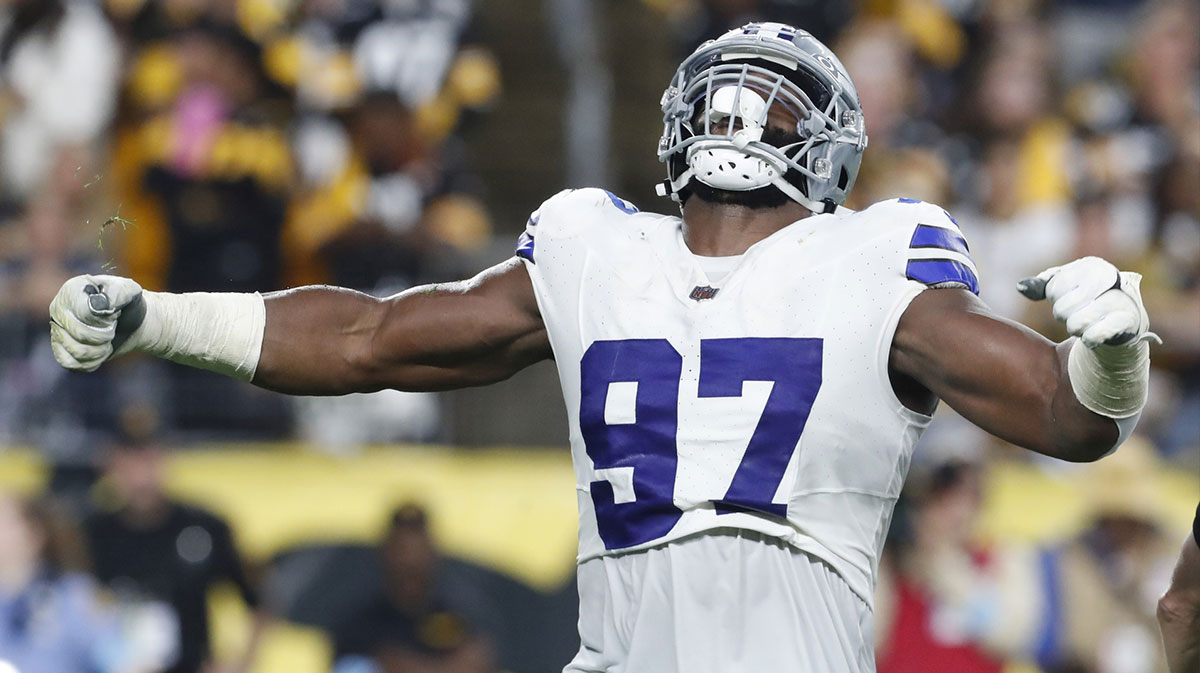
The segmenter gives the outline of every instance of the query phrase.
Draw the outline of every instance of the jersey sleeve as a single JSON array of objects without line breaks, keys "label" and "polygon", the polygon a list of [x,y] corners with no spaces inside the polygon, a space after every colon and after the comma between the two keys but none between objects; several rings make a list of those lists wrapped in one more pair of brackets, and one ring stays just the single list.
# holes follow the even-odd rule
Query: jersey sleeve
[{"label": "jersey sleeve", "polygon": [[[971,256],[969,246],[956,220],[946,211],[935,205],[909,199],[898,199],[896,203],[901,210],[910,230],[906,254],[905,274],[908,279],[932,288],[962,288],[979,295],[978,271]],[[905,212],[909,207],[912,211],[911,216]]]},{"label": "jersey sleeve", "polygon": [[519,236],[515,251],[516,256],[536,265],[538,241],[553,238],[560,239],[573,237],[584,223],[595,221],[595,216],[608,209],[629,215],[638,213],[638,209],[630,203],[603,189],[588,188],[563,190],[545,201],[530,215],[523,233]]}]

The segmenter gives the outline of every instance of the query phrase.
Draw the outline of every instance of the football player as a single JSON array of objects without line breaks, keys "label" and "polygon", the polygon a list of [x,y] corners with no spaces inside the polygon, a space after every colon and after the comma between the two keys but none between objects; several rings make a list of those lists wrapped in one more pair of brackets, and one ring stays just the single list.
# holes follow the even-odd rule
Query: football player
[{"label": "football player", "polygon": [[307,287],[270,294],[155,294],[122,277],[84,276],[67,281],[51,306],[53,352],[70,369],[91,371],[116,354],[138,351],[227,374],[276,391],[327,395],[384,389],[437,390],[496,382],[541,359],[555,360],[567,408],[579,503],[580,650],[566,671],[844,673],[874,671],[871,601],[879,554],[913,449],[939,399],[985,430],[1008,441],[1066,461],[1092,461],[1115,449],[1132,429],[1146,400],[1150,338],[1136,276],[1095,257],[1076,260],[1022,283],[1025,295],[1046,299],[1074,337],[1058,345],[993,313],[977,299],[978,279],[964,235],[953,218],[936,205],[900,198],[854,212],[839,207],[853,185],[867,137],[856,90],[836,56],[806,32],[779,23],[745,25],[701,46],[680,65],[662,99],[665,126],[658,152],[669,174],[660,191],[680,203],[681,217],[646,213],[600,188],[561,192],[534,212],[512,258],[464,282],[416,288],[382,300],[332,287]]},{"label": "football player", "polygon": [[1182,548],[1167,592],[1160,598],[1157,608],[1157,615],[1171,673],[1200,673],[1200,506],[1198,504],[1192,531]]}]

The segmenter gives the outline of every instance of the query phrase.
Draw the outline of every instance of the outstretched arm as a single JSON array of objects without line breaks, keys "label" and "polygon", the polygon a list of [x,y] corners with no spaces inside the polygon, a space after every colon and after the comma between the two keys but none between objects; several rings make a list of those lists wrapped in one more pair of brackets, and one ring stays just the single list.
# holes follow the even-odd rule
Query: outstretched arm
[{"label": "outstretched arm", "polygon": [[996,316],[974,294],[958,289],[927,290],[914,299],[902,317],[892,343],[891,373],[915,380],[972,423],[1003,440],[1054,457],[1072,461],[1092,461],[1112,447],[1117,439],[1116,423],[1084,408],[1075,396],[1069,383],[1066,364],[1070,342],[1056,345],[1025,326]]},{"label": "outstretched arm", "polygon": [[998,317],[973,295],[963,290],[945,289],[926,291],[914,298],[899,323],[892,345],[890,367],[894,385],[902,392],[911,381],[940,398],[973,423],[1004,440],[1066,461],[1095,461],[1113,449],[1132,428],[1144,404],[1149,361],[1147,339],[1153,338],[1140,297],[1137,274],[1118,273],[1115,267],[1097,258],[1086,258],[1042,273],[1035,292],[1027,285],[1022,292],[1050,300],[1056,317],[1066,323],[1068,332],[1081,337],[1056,345],[1017,323]]},{"label": "outstretched arm", "polygon": [[114,355],[135,350],[240,378],[271,389],[294,394],[340,394],[392,388],[404,390],[436,390],[483,384],[504,379],[531,363],[552,356],[527,271],[519,260],[511,259],[466,281],[414,288],[384,300],[334,287],[307,287],[268,295],[217,293],[170,294],[145,292],[132,280],[109,276],[80,276],[66,282],[51,306],[52,345],[57,360],[67,368],[90,372]]},{"label": "outstretched arm", "polygon": [[522,262],[513,258],[466,281],[417,287],[383,300],[353,291],[329,287],[309,287],[266,295],[266,326],[261,357],[253,381],[256,385],[293,394],[336,394],[392,388],[413,391],[440,390],[487,384],[508,378],[520,369],[551,356],[547,335],[539,314],[528,274]]}]

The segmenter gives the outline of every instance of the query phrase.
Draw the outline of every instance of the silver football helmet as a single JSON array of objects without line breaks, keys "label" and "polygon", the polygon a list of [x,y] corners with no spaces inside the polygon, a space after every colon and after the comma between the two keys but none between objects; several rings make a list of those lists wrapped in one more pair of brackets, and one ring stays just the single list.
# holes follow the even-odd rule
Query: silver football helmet
[{"label": "silver football helmet", "polygon": [[[702,45],[681,63],[663,97],[664,131],[658,147],[659,160],[667,163],[668,179],[659,185],[658,193],[680,202],[688,196],[687,184],[692,177],[718,190],[748,191],[771,186],[816,213],[829,212],[844,202],[856,178],[867,139],[858,95],[843,65],[829,49],[805,31],[781,23],[750,23]],[[778,146],[762,141],[771,109],[780,106],[795,119],[795,141]]]}]

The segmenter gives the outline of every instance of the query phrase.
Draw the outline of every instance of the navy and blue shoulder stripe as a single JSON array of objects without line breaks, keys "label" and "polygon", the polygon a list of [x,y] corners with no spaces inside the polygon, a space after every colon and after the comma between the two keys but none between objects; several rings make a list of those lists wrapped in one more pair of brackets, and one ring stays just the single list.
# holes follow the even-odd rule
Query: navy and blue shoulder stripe
[{"label": "navy and blue shoulder stripe", "polygon": [[515,255],[534,263],[534,253],[535,241],[534,234],[538,222],[540,218],[540,209],[533,212],[527,220],[525,231],[520,234],[515,250]]},{"label": "navy and blue shoulder stripe", "polygon": [[[945,211],[930,204],[924,204],[911,237],[907,254],[906,277],[931,287],[960,287],[979,295],[978,272],[970,253],[969,246],[956,221]],[[901,203],[919,204],[922,202],[910,199],[897,199]]]},{"label": "navy and blue shoulder stripe", "polygon": [[602,190],[612,204],[615,207],[624,213],[630,215],[639,213],[639,209],[631,203],[619,197],[607,190]]},{"label": "navy and blue shoulder stripe", "polygon": [[534,262],[533,256],[535,244],[534,237],[527,232],[522,232],[518,239],[515,251],[515,256]]}]

